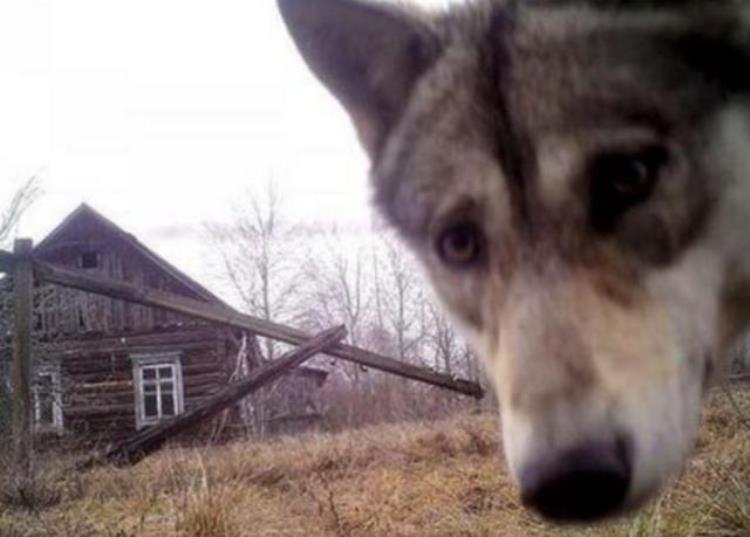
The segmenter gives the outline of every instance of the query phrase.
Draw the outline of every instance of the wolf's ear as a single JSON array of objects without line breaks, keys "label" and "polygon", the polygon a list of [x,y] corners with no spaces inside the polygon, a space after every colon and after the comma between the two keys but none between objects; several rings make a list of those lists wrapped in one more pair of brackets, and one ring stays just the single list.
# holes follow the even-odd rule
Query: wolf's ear
[{"label": "wolf's ear", "polygon": [[363,146],[373,159],[377,156],[389,132],[399,118],[420,75],[432,64],[438,53],[438,41],[424,21],[392,5],[378,5],[360,0],[278,0],[282,15],[304,59],[315,74],[342,103],[352,118]]}]

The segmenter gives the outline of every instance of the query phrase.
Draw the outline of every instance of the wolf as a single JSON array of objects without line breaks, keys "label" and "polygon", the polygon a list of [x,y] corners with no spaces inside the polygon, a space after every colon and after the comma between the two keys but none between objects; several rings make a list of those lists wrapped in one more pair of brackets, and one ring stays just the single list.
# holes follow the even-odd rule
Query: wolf
[{"label": "wolf", "polygon": [[632,511],[657,494],[683,467],[692,447],[706,390],[723,369],[722,359],[750,318],[750,155],[750,13],[737,2],[480,0],[436,11],[373,0],[277,0],[282,16],[305,62],[348,112],[369,159],[375,204],[418,256],[445,308],[480,355],[499,398],[504,454],[525,506],[556,522],[586,522]]}]

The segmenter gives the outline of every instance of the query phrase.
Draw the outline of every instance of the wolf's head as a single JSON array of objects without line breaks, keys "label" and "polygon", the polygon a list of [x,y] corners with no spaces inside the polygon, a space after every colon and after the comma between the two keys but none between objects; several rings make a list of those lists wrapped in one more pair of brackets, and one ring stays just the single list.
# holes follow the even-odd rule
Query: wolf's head
[{"label": "wolf's head", "polygon": [[279,0],[282,13],[306,62],[348,110],[371,160],[377,203],[422,260],[441,299],[481,355],[501,401],[504,446],[511,473],[519,483],[524,503],[554,520],[589,520],[634,508],[653,495],[684,464],[699,422],[701,399],[721,356],[746,321],[750,256],[747,226],[750,196],[750,24],[732,7],[629,8],[543,1],[477,3],[442,14],[428,14],[390,5],[352,0]]}]

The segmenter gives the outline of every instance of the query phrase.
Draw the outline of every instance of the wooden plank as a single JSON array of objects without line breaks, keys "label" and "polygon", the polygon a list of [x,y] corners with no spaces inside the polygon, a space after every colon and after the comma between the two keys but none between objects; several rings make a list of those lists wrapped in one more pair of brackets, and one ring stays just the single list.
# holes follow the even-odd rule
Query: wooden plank
[{"label": "wooden plank", "polygon": [[166,440],[216,415],[251,393],[284,375],[290,370],[315,355],[342,340],[346,335],[346,328],[342,326],[322,332],[294,350],[271,362],[251,372],[249,376],[228,386],[199,406],[163,424],[146,429],[129,438],[124,442],[106,452],[102,459],[91,459],[80,467],[87,468],[101,461],[130,464],[134,464],[163,445]]},{"label": "wooden plank", "polygon": [[221,372],[212,373],[197,375],[188,375],[183,372],[183,385],[185,392],[189,392],[191,393],[224,385],[227,381],[227,375]]},{"label": "wooden plank", "polygon": [[56,341],[60,346],[74,346],[75,348],[96,347],[101,344],[114,346],[141,345],[156,345],[179,344],[195,342],[200,342],[207,344],[208,339],[217,339],[215,327],[203,326],[201,330],[192,330],[188,328],[184,330],[157,332],[146,334],[96,334],[92,336],[82,335],[77,335]]},{"label": "wooden plank", "polygon": [[16,460],[23,469],[30,463],[30,455],[32,447],[32,428],[33,424],[31,387],[32,331],[33,269],[31,254],[33,247],[32,241],[27,239],[17,239],[14,244],[14,253],[16,257],[13,273],[13,353],[12,368],[13,390],[12,430]]},{"label": "wooden plank", "polygon": [[[152,289],[107,279],[37,261],[35,264],[37,277],[43,281],[141,304],[147,306],[161,308],[203,319],[209,321],[251,331],[258,335],[298,345],[310,340],[310,336],[304,332],[288,326],[268,321],[240,313],[228,307],[216,304],[211,304]],[[392,358],[345,344],[339,344],[325,351],[328,355],[407,378],[479,398],[483,396],[483,389],[476,383],[401,362]]]},{"label": "wooden plank", "polygon": [[114,370],[108,373],[82,374],[69,375],[72,381],[76,383],[114,382],[132,379],[132,367]]},{"label": "wooden plank", "polygon": [[98,348],[94,345],[88,343],[84,346],[69,345],[52,347],[52,352],[65,357],[66,363],[93,361],[100,359],[104,359],[105,355],[117,354],[117,358],[122,357],[126,358],[131,354],[145,354],[203,350],[213,350],[213,343],[204,341],[200,342],[172,343],[145,345],[132,345],[128,343],[120,344],[103,341],[102,345]]},{"label": "wooden plank", "polygon": [[96,376],[107,377],[120,372],[132,372],[132,365],[124,361],[115,368],[109,362],[99,361],[91,361],[87,363],[64,364],[64,370],[67,376],[73,379],[85,376],[89,377]]},{"label": "wooden plank", "polygon": [[69,419],[82,418],[98,416],[100,417],[134,416],[135,412],[132,401],[124,403],[107,403],[101,400],[97,400],[95,405],[91,406],[71,406],[65,409],[65,416]]},{"label": "wooden plank", "polygon": [[0,272],[10,273],[13,269],[15,262],[16,257],[13,253],[2,250],[0,250]]},{"label": "wooden plank", "polygon": [[72,389],[75,393],[102,392],[113,392],[120,390],[132,396],[133,383],[132,378],[126,380],[110,381],[87,383],[74,383]]},{"label": "wooden plank", "polygon": [[95,406],[126,405],[130,408],[128,414],[135,415],[135,407],[132,389],[130,392],[107,392],[83,394],[79,392],[72,394],[66,393],[66,401],[64,411],[66,414],[70,411],[76,411],[76,409]]},{"label": "wooden plank", "polygon": [[221,362],[207,361],[202,363],[199,362],[194,365],[183,365],[182,370],[185,377],[189,376],[193,377],[206,374],[220,374],[226,381],[226,373],[222,370],[222,366]]}]

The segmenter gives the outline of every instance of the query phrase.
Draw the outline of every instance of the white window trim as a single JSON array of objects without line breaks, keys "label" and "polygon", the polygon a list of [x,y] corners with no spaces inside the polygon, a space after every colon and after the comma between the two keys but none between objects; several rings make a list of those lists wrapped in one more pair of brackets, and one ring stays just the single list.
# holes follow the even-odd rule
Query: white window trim
[{"label": "white window trim", "polygon": [[[175,416],[184,413],[184,395],[181,356],[180,352],[170,352],[171,353],[148,354],[130,355],[133,366],[136,426],[137,429],[156,424],[168,418],[163,417],[151,418],[145,418],[145,401],[143,389],[142,372],[143,367],[172,366],[174,373],[175,405]],[[157,397],[159,408],[162,402]]]},{"label": "white window trim", "polygon": [[[177,393],[176,381],[177,377],[176,368],[175,364],[161,363],[142,365],[140,367],[140,377],[144,394],[142,402],[143,417],[143,421],[156,422],[168,418],[174,417],[177,407],[176,403]],[[145,407],[145,387],[151,386],[153,390],[150,395],[155,396],[156,412],[155,416],[146,416]],[[168,415],[165,414],[163,407],[163,395],[168,393],[172,398],[173,412]],[[153,379],[145,380],[144,375],[147,370],[153,372]],[[169,382],[173,387],[169,390],[162,390],[162,383]],[[161,371],[166,369],[170,371],[169,377],[161,378]]]},{"label": "white window trim", "polygon": [[53,420],[52,424],[44,424],[40,423],[41,415],[42,412],[38,385],[35,381],[33,387],[34,417],[35,430],[44,432],[45,431],[62,432],[64,429],[61,376],[59,366],[49,365],[39,368],[35,373],[35,379],[41,376],[50,376],[52,381],[53,399]]}]

